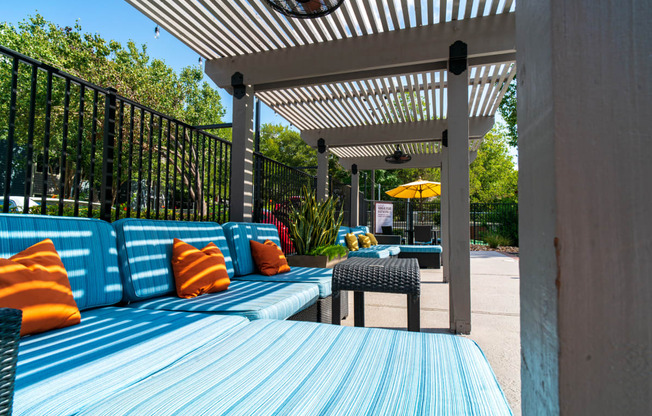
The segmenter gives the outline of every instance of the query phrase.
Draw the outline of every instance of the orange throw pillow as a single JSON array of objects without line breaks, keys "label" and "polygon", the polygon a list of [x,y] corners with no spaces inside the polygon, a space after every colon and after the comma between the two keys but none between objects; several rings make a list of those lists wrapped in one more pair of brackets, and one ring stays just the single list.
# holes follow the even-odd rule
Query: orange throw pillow
[{"label": "orange throw pillow", "polygon": [[175,280],[177,295],[182,298],[192,298],[203,294],[219,292],[227,290],[230,284],[230,279],[227,272],[224,256],[219,248],[212,242],[200,250],[180,240],[175,238],[173,244],[172,263]]},{"label": "orange throw pillow", "polygon": [[80,323],[80,313],[73,296],[67,273],[51,239],[46,239],[7,259],[0,259],[0,307],[20,309],[23,313],[20,335],[35,334]]},{"label": "orange throw pillow", "polygon": [[257,268],[262,275],[270,276],[291,271],[286,259],[286,258],[281,249],[274,243],[267,239],[263,244],[250,239],[250,245],[253,258]]}]

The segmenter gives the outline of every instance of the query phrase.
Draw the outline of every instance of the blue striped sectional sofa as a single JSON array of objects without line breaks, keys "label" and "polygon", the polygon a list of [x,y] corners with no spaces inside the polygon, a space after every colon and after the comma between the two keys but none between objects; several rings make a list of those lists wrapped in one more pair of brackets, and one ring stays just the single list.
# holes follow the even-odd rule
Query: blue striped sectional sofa
[{"label": "blue striped sectional sofa", "polygon": [[[314,275],[309,282],[287,275],[287,281],[256,280],[245,257],[245,238],[264,238],[269,230],[250,225],[124,220],[111,224],[96,220],[0,214],[0,257],[6,258],[46,238],[52,239],[68,272],[74,297],[81,312],[81,324],[21,338],[16,376],[13,415],[317,415],[507,415],[512,414],[494,375],[481,350],[472,340],[452,335],[417,333],[370,328],[355,328],[308,322],[284,320],[298,309],[312,307],[329,285]],[[233,281],[228,291],[191,300],[171,297],[169,249],[173,236],[199,246],[211,240],[223,250]]]},{"label": "blue striped sectional sofa", "polygon": [[[441,259],[442,247],[439,245],[397,245],[380,244],[365,248],[361,248],[357,251],[349,251],[349,257],[361,257],[384,258],[392,256],[397,256],[403,258],[417,258],[419,262],[420,267],[431,267],[439,269],[441,266]],[[351,233],[357,235],[365,234],[369,232],[368,226],[361,226],[351,227],[341,226],[338,232],[337,244],[347,247],[345,235]]]}]

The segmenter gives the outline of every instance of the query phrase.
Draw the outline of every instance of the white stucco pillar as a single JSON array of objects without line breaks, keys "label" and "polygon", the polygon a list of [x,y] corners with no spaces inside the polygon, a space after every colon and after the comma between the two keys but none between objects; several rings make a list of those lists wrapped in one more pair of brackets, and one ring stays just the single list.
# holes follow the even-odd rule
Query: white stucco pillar
[{"label": "white stucco pillar", "polygon": [[360,209],[359,190],[359,172],[355,163],[352,167],[351,177],[350,214],[350,218],[349,225],[352,227],[359,225],[359,213]]},{"label": "white stucco pillar", "polygon": [[652,29],[652,1],[588,1],[538,0],[517,3],[516,30],[518,74],[519,211],[522,371],[522,414],[579,415],[633,415],[652,414],[652,346],[652,218],[650,214],[652,166]]},{"label": "white stucco pillar", "polygon": [[234,92],[233,101],[233,116],[232,139],[231,166],[230,189],[230,221],[246,222],[252,220],[253,200],[253,179],[254,113],[254,89],[250,86],[244,86],[244,94],[240,99]]},{"label": "white stucco pillar", "polygon": [[[450,327],[453,332],[465,334],[470,333],[471,325],[470,281],[469,194],[469,148],[468,97],[469,73],[466,58],[466,45],[457,42],[451,46],[451,58],[449,62],[448,81],[448,169],[449,219],[449,259]],[[458,74],[453,73],[455,63],[461,61],[452,59],[463,56],[463,70]]]},{"label": "white stucco pillar", "polygon": [[[325,145],[321,150],[318,148],[317,159],[318,163],[317,176],[317,186],[316,195],[317,199],[321,201],[325,200],[328,196],[328,185],[329,181],[328,170],[328,162],[329,154],[328,149]],[[323,149],[323,153],[319,152]]]}]

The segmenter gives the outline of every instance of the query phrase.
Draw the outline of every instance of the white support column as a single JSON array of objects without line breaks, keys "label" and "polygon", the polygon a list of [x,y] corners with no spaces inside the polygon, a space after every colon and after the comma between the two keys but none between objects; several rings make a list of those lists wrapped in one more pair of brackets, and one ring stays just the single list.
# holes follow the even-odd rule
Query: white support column
[{"label": "white support column", "polygon": [[628,0],[595,1],[539,0],[519,2],[517,9],[518,74],[520,305],[522,360],[522,409],[524,415],[652,415],[652,228],[650,180],[652,176],[652,75],[652,30],[652,2]]},{"label": "white support column", "polygon": [[359,198],[359,172],[355,163],[352,167],[351,178],[351,184],[350,207],[350,218],[349,225],[352,227],[359,225],[359,213],[360,209]]},{"label": "white support column", "polygon": [[[450,327],[453,332],[466,334],[470,333],[471,326],[470,279],[470,253],[469,220],[470,216],[469,195],[469,161],[468,82],[469,74],[466,58],[466,44],[458,45],[457,42],[451,46],[451,59],[449,63],[448,80],[448,165],[449,222],[449,241],[450,297]],[[463,59],[463,71],[457,75],[450,71]]]},{"label": "white support column", "polygon": [[440,212],[441,212],[440,221],[442,253],[443,271],[443,281],[446,283],[450,282],[450,250],[449,227],[449,202],[450,198],[449,189],[449,173],[448,169],[449,165],[448,154],[448,147],[442,144],[446,141],[442,140],[441,159],[442,163],[441,168],[441,188],[442,190]]},{"label": "white support column", "polygon": [[238,99],[235,92],[233,99],[233,116],[232,139],[230,195],[230,221],[246,222],[252,220],[253,200],[253,157],[254,135],[253,129],[254,121],[254,89],[250,86],[244,86],[245,95]]},{"label": "white support column", "polygon": [[321,201],[325,200],[328,196],[328,185],[329,181],[328,170],[328,163],[329,155],[328,148],[324,145],[322,154],[318,149],[317,158],[318,162],[317,177],[317,186],[316,195],[317,199]]}]

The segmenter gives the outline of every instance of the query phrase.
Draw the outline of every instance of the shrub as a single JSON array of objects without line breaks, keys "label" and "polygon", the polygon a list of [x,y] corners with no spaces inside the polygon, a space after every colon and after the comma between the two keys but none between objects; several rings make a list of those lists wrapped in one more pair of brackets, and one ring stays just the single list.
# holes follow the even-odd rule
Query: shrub
[{"label": "shrub", "polygon": [[498,233],[487,233],[482,236],[482,239],[488,244],[490,248],[497,248],[501,246],[511,246],[512,240]]},{"label": "shrub", "polygon": [[327,256],[329,260],[331,260],[337,257],[345,257],[347,254],[347,249],[341,245],[328,245],[326,246],[316,247],[311,250],[307,255],[314,256],[318,256],[323,255]]},{"label": "shrub", "polygon": [[304,187],[302,192],[301,203],[298,207],[292,206],[292,210],[290,214],[288,228],[290,236],[298,255],[304,255],[310,253],[314,248],[326,246],[335,244],[338,232],[342,222],[343,216],[342,210],[338,212],[338,199],[331,195],[325,201],[317,201],[315,192]]}]

